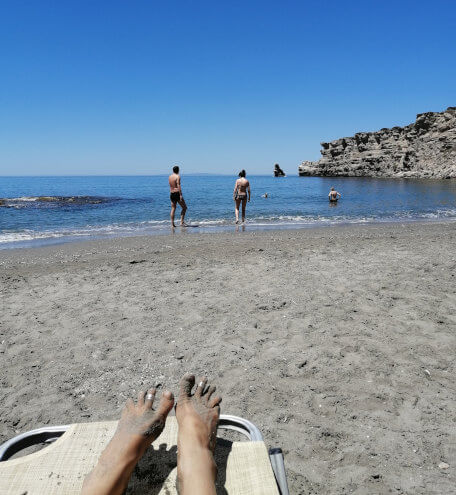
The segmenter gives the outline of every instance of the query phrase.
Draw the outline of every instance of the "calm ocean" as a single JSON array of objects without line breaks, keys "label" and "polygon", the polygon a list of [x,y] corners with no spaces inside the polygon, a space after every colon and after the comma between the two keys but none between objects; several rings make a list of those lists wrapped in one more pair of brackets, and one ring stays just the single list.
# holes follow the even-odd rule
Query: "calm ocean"
[{"label": "calm ocean", "polygon": [[[26,247],[79,239],[164,233],[170,232],[169,221],[170,204],[167,176],[78,176],[74,177],[0,177],[0,248]],[[435,181],[406,179],[338,178],[299,177],[274,178],[269,176],[248,176],[252,189],[252,199],[247,208],[247,230],[274,228],[294,228],[351,223],[456,219],[456,180]],[[236,177],[209,175],[182,175],[183,194],[188,206],[187,221],[200,226],[187,230],[193,232],[234,231],[234,206],[232,192]],[[327,199],[329,188],[334,185],[343,195],[337,206],[330,205]],[[269,198],[261,198],[266,191]]]}]

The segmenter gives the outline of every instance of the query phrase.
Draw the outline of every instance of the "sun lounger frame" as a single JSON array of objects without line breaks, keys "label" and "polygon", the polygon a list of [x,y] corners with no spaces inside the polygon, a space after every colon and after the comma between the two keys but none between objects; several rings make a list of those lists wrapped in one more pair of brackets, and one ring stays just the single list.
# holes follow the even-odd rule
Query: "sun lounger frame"
[{"label": "sun lounger frame", "polygon": [[[51,443],[56,440],[67,431],[70,425],[63,425],[59,426],[44,427],[36,429],[20,434],[0,445],[0,462],[8,460],[16,453],[28,447],[42,443]],[[259,429],[251,422],[243,418],[231,415],[220,415],[219,429],[223,429],[236,431],[244,435],[251,441],[263,441],[262,435]],[[269,448],[269,455],[271,464],[279,490],[281,495],[289,495],[288,486],[286,476],[283,454],[281,448]]]}]

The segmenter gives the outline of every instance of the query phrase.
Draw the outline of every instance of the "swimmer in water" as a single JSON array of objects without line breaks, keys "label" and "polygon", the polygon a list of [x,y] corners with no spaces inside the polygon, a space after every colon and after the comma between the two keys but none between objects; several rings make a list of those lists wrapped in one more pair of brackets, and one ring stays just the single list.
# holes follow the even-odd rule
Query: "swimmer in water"
[{"label": "swimmer in water", "polygon": [[341,194],[334,189],[334,187],[331,187],[331,189],[328,195],[329,201],[332,202],[337,202],[340,197],[341,199]]}]

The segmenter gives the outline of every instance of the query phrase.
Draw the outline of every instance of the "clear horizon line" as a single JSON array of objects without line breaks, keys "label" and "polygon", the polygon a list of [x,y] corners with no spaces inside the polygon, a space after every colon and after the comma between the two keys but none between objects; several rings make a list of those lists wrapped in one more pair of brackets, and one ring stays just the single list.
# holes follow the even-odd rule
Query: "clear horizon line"
[{"label": "clear horizon line", "polygon": [[[170,174],[166,173],[161,173],[159,174],[53,174],[31,175],[0,175],[0,178],[21,178],[26,177],[30,178],[49,177],[149,177],[166,176]],[[223,176],[230,177],[237,176],[237,174],[231,174],[227,173],[223,174],[213,173],[196,172],[192,173],[185,173],[180,175],[187,176]],[[273,174],[253,173],[248,176],[270,176],[274,177]],[[285,174],[288,176],[299,176],[299,174]]]}]

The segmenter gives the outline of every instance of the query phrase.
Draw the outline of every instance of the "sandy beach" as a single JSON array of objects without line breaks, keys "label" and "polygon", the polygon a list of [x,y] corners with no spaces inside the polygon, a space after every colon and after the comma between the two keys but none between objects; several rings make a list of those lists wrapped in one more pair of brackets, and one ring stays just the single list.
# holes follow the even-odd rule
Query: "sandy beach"
[{"label": "sandy beach", "polygon": [[[456,223],[420,223],[221,234],[186,234],[130,238],[57,245],[52,247],[0,251],[1,297],[0,358],[0,442],[37,426],[118,418],[125,399],[141,388],[155,384],[175,390],[185,370],[209,376],[223,396],[222,412],[247,417],[261,428],[268,446],[282,446],[292,494],[392,493],[401,494],[453,494],[456,486],[456,385],[455,364],[456,342]],[[450,465],[447,469],[438,468],[441,462]]]}]

